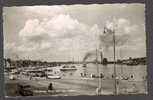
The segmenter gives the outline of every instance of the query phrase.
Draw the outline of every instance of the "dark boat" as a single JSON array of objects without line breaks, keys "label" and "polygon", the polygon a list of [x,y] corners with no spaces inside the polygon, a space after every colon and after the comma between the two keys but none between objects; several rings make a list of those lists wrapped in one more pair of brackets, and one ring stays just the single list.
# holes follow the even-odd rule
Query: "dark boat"
[{"label": "dark boat", "polygon": [[70,66],[66,65],[64,66],[59,70],[64,71],[68,71],[77,70],[76,66]]}]

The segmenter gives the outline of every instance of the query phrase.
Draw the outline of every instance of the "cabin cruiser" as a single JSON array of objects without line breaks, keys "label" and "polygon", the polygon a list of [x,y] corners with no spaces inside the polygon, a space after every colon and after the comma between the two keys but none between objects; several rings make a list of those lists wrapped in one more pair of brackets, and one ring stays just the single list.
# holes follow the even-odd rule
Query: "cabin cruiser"
[{"label": "cabin cruiser", "polygon": [[59,70],[64,71],[68,71],[77,70],[76,66],[72,66],[64,65],[65,66],[61,66],[63,67]]},{"label": "cabin cruiser", "polygon": [[46,78],[51,79],[60,79],[61,78],[60,74],[60,70],[57,68],[47,68],[45,71],[46,74]]},{"label": "cabin cruiser", "polygon": [[59,75],[55,75],[51,73],[48,73],[47,76],[48,79],[61,79],[61,76]]}]

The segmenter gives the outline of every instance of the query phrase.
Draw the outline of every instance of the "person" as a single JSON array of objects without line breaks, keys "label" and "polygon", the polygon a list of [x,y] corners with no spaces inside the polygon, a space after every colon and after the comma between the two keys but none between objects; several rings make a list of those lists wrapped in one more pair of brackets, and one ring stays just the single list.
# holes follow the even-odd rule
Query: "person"
[{"label": "person", "polygon": [[100,75],[100,78],[104,78],[104,74],[102,72]]},{"label": "person", "polygon": [[83,73],[80,73],[81,77],[83,76]]},{"label": "person", "polygon": [[53,84],[51,82],[48,87],[48,90],[53,90]]},{"label": "person", "polygon": [[90,75],[91,78],[95,78],[95,75],[93,74]]},{"label": "person", "polygon": [[112,73],[112,78],[113,80],[114,76]]},{"label": "person", "polygon": [[131,79],[132,78],[135,76],[131,75]]},{"label": "person", "polygon": [[32,80],[32,76],[30,76],[30,80]]},{"label": "person", "polygon": [[101,88],[98,88],[97,86],[96,90],[96,94],[99,95],[101,91]]}]

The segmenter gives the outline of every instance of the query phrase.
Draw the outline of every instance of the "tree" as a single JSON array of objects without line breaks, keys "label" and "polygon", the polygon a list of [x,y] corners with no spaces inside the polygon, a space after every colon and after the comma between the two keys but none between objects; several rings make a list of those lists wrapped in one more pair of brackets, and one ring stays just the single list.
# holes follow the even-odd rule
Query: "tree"
[{"label": "tree", "polygon": [[10,63],[11,63],[11,59],[9,58],[7,58],[7,62]]},{"label": "tree", "polygon": [[107,58],[104,58],[103,60],[103,64],[107,64],[108,62]]}]

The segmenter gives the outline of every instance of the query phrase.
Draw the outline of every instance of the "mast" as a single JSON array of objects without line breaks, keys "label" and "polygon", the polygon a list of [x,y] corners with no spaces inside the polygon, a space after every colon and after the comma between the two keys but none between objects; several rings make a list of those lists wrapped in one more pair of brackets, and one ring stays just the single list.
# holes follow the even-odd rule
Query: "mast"
[{"label": "mast", "polygon": [[[100,84],[101,94],[102,92],[102,77],[103,77],[100,73]],[[101,58],[101,66],[103,62],[103,52],[101,50],[100,54]]]},{"label": "mast", "polygon": [[74,63],[74,56],[72,59],[73,65]]},{"label": "mast", "polygon": [[103,62],[103,54],[101,50],[100,54],[101,58],[101,65]]},{"label": "mast", "polygon": [[[121,72],[122,78],[123,76],[123,65],[121,61]],[[121,60],[123,59],[122,54],[121,47],[120,49],[120,56]]]},{"label": "mast", "polygon": [[98,92],[97,90],[99,96],[99,90],[100,86],[99,81],[99,71],[98,62],[98,58],[97,47],[96,49],[96,64],[97,68],[98,80],[98,85],[97,83],[98,87],[97,86],[98,90]]}]

